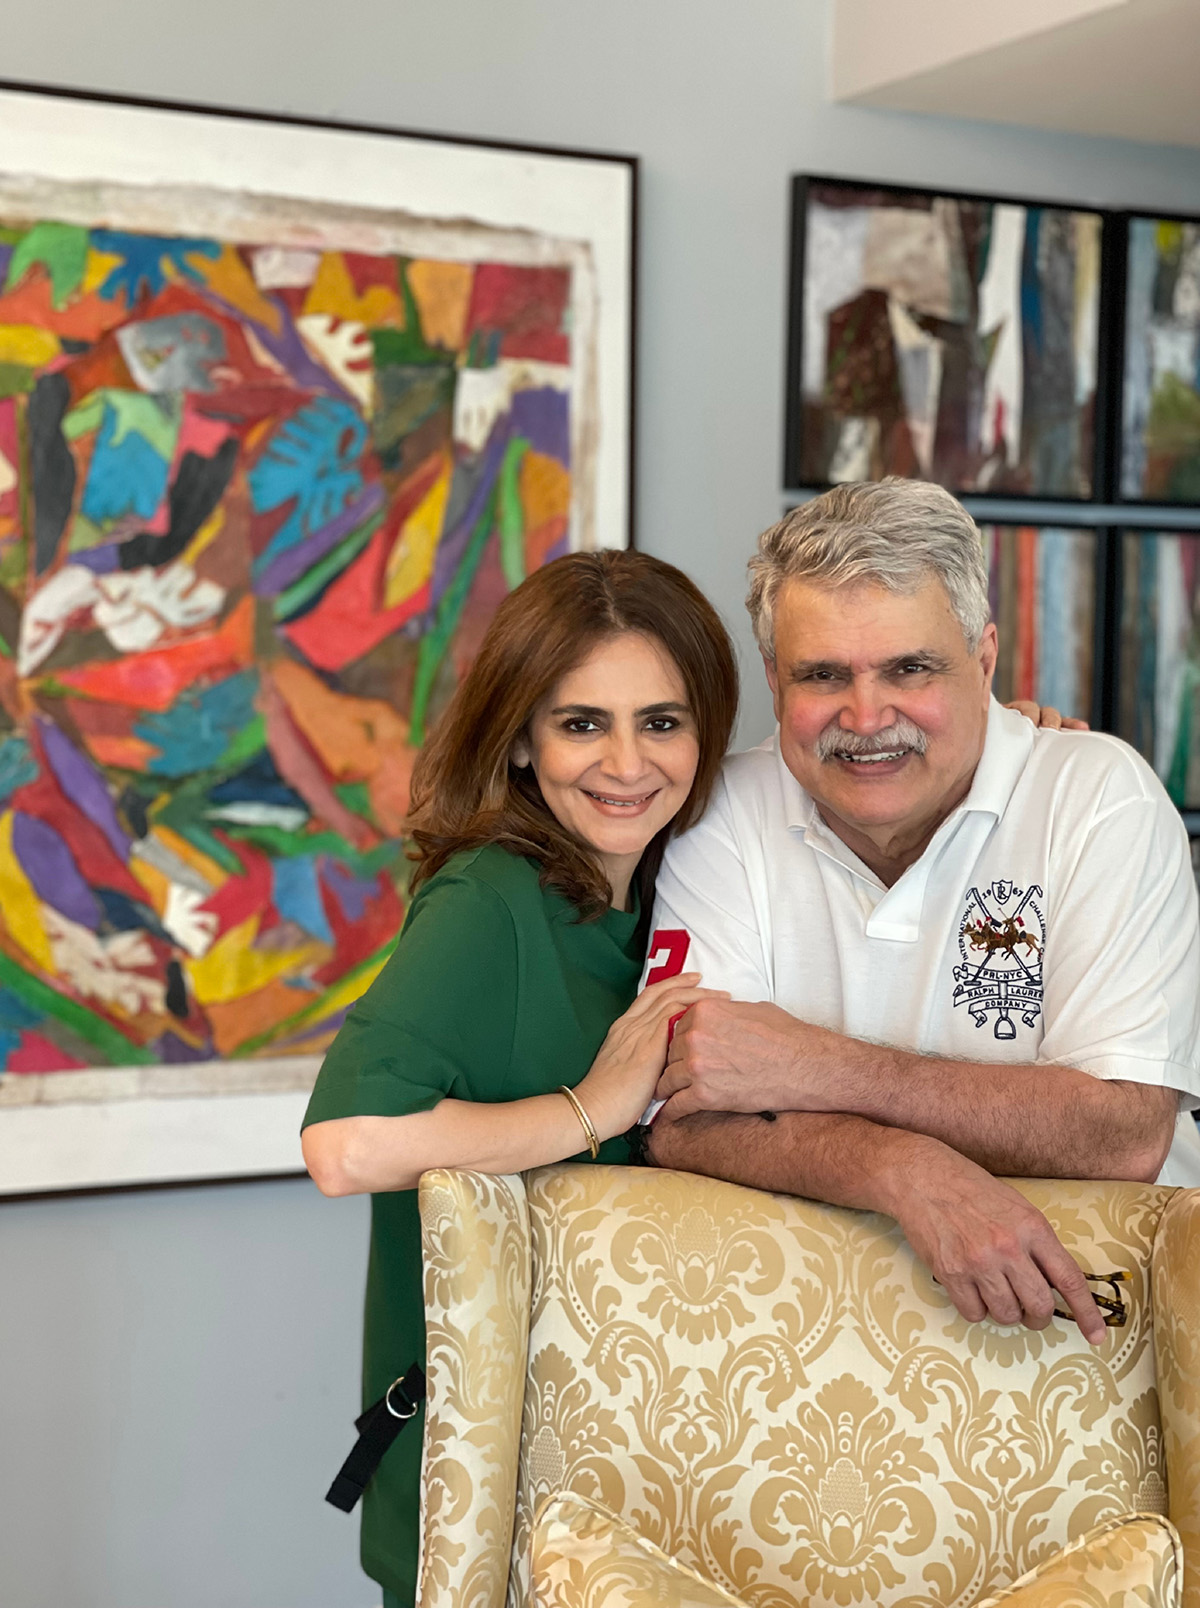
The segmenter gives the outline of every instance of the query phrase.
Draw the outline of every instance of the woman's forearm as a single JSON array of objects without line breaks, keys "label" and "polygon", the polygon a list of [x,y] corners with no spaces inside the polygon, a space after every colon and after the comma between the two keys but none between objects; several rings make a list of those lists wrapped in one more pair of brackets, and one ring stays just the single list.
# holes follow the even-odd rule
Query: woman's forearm
[{"label": "woman's forearm", "polygon": [[422,1173],[436,1166],[505,1174],[562,1160],[588,1147],[582,1126],[569,1101],[559,1092],[509,1102],[492,1104],[445,1099],[431,1110],[398,1117],[358,1116],[316,1123],[303,1130],[302,1146],[306,1167],[323,1193],[331,1196],[414,1189]]}]

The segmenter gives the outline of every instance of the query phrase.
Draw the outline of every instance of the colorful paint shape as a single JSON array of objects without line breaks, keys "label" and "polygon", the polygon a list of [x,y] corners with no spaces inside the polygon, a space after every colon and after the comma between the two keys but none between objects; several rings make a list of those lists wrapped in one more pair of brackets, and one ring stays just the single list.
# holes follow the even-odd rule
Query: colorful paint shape
[{"label": "colorful paint shape", "polygon": [[1095,718],[1093,661],[1096,627],[1096,531],[1033,526],[982,525],[992,619],[996,626],[999,650],[993,691],[1002,702],[1022,699],[1053,706],[1064,714],[1091,721]]},{"label": "colorful paint shape", "polygon": [[0,613],[8,731],[0,741],[0,1074],[316,1053],[385,960],[403,920],[408,869],[402,837],[414,756],[464,671],[499,600],[532,568],[569,546],[575,477],[571,448],[576,377],[570,266],[490,258],[482,226],[477,261],[347,249],[306,223],[306,245],[199,234],[182,215],[176,232],[58,223],[50,183],[42,220],[0,219],[6,255],[0,265]]}]

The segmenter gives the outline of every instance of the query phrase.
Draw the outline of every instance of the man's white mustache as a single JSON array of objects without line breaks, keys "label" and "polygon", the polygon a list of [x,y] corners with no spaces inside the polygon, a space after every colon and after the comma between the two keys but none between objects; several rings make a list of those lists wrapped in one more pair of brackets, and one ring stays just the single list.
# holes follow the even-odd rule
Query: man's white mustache
[{"label": "man's white mustache", "polygon": [[819,760],[825,762],[839,755],[866,755],[884,752],[913,752],[921,756],[926,752],[928,740],[923,730],[902,715],[889,727],[872,734],[861,734],[832,725],[822,732],[816,743],[816,753]]}]

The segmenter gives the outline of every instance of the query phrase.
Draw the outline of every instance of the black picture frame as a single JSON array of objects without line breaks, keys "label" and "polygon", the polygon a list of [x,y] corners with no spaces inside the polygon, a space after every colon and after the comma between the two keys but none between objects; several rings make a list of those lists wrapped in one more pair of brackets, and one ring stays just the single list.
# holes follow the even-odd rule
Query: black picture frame
[{"label": "black picture frame", "polygon": [[[1139,750],[1157,774],[1183,817],[1191,836],[1200,835],[1200,624],[1200,529],[1125,526],[1114,529],[1115,555],[1112,571],[1111,626],[1110,633],[1113,680],[1111,718],[1106,728]],[[1172,722],[1164,731],[1161,720],[1165,710]]]},{"label": "black picture frame", "polygon": [[[1114,373],[1111,396],[1113,456],[1112,501],[1129,508],[1200,509],[1200,445],[1192,459],[1196,483],[1194,495],[1173,496],[1166,492],[1153,496],[1127,491],[1127,459],[1131,450],[1131,433],[1126,415],[1131,395],[1129,341],[1133,332],[1130,298],[1133,233],[1139,224],[1178,226],[1196,232],[1195,249],[1200,250],[1200,215],[1168,212],[1131,210],[1112,215],[1110,256],[1114,259],[1113,277],[1119,293],[1112,306],[1111,348]],[[1193,380],[1190,391],[1196,413],[1200,417],[1200,374],[1196,374],[1196,359],[1200,357],[1200,326],[1195,333],[1196,357],[1193,361]]]},{"label": "black picture frame", "polygon": [[970,192],[842,176],[806,173],[792,176],[785,409],[784,471],[786,487],[826,490],[835,482],[804,472],[804,349],[805,267],[809,202],[812,187],[973,203],[1013,205],[1029,209],[1084,213],[1099,219],[1100,241],[1097,324],[1095,403],[1092,416],[1091,485],[1087,495],[1045,490],[990,489],[952,484],[946,487],[957,496],[996,496],[1012,502],[1053,502],[1076,508],[1109,501],[1114,429],[1111,368],[1115,354],[1112,341],[1107,338],[1113,298],[1121,293],[1111,242],[1113,213],[1104,207],[997,193]]}]

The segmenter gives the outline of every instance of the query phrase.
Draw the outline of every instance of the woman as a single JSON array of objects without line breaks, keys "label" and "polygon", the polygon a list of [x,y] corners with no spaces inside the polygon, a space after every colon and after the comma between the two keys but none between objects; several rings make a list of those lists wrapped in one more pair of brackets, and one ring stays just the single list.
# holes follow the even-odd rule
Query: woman
[{"label": "woman", "polygon": [[[413,898],[397,949],[379,978],[351,1013],[322,1066],[304,1123],[304,1161],[325,1194],[373,1194],[364,1351],[365,1399],[373,1402],[425,1352],[416,1182],[426,1169],[442,1165],[506,1173],[568,1158],[628,1161],[621,1138],[647,1105],[665,1059],[669,1019],[704,994],[694,973],[648,988],[634,1003],[658,865],[668,836],[700,817],[728,744],[737,704],[737,667],[728,637],[714,610],[681,571],[641,553],[613,551],[564,557],[536,572],[500,605],[477,658],[418,763],[410,822],[417,855]],[[386,1608],[410,1604],[415,1595],[421,1430],[419,1417],[387,1452],[364,1497],[362,1556],[366,1572],[384,1585]]]}]

